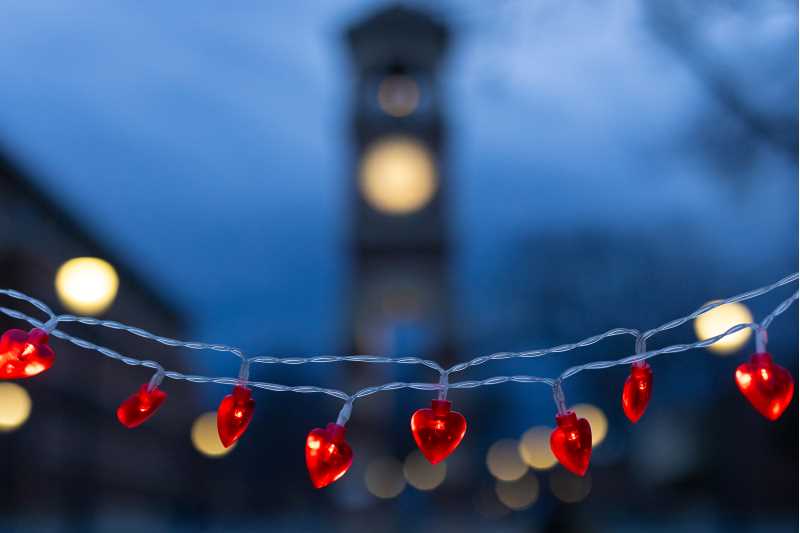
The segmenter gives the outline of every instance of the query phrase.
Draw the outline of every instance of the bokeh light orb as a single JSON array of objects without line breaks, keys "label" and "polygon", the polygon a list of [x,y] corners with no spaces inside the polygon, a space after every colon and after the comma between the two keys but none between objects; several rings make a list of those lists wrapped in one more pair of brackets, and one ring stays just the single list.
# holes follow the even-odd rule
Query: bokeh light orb
[{"label": "bokeh light orb", "polygon": [[486,460],[487,467],[491,474],[496,478],[503,481],[514,481],[519,479],[527,473],[528,467],[521,458],[518,450],[519,446],[517,441],[513,439],[503,439],[494,443],[489,449],[487,453]]},{"label": "bokeh light orb", "polygon": [[538,480],[533,473],[529,473],[515,481],[507,481],[497,480],[495,490],[498,500],[509,509],[517,511],[526,509],[533,505],[538,498],[540,489]]},{"label": "bokeh light orb", "polygon": [[384,78],[381,82],[378,89],[378,104],[385,113],[391,116],[399,118],[407,116],[413,113],[418,106],[420,98],[420,91],[418,85],[414,79],[407,76],[394,75]]},{"label": "bokeh light orb", "polygon": [[542,426],[537,426],[529,429],[522,436],[519,442],[518,452],[520,456],[526,464],[532,468],[539,470],[546,470],[551,468],[557,464],[557,460],[553,454],[550,445],[550,438],[553,428]]},{"label": "bokeh light orb", "polygon": [[409,137],[390,137],[377,141],[368,148],[362,160],[360,172],[360,189],[368,204],[378,211],[392,215],[406,215],[425,207],[433,197],[438,186],[435,166],[429,149],[420,142]]},{"label": "bokeh light orb", "polygon": [[[720,306],[697,317],[694,322],[694,326],[697,337],[701,341],[723,333],[737,324],[753,322],[753,316],[749,309],[743,304],[736,302]],[[725,355],[733,353],[740,349],[749,339],[752,333],[752,329],[746,328],[723,338],[707,347],[711,351],[720,355]]]},{"label": "bokeh light orb", "polygon": [[214,458],[223,456],[228,454],[236,447],[236,443],[226,449],[220,440],[217,425],[217,414],[214,410],[200,415],[193,424],[191,430],[191,440],[196,450],[205,456]]},{"label": "bokeh light orb", "polygon": [[556,498],[566,503],[576,503],[581,501],[587,497],[591,490],[592,482],[590,473],[583,477],[575,475],[563,469],[556,469],[550,473],[549,480],[550,489]]},{"label": "bokeh light orb", "polygon": [[403,473],[403,465],[396,459],[392,457],[380,457],[370,462],[367,467],[365,474],[365,481],[368,491],[375,496],[382,499],[390,499],[398,496],[404,489],[406,485],[405,479]]},{"label": "bokeh light orb", "polygon": [[55,279],[55,284],[57,295],[64,306],[71,311],[80,314],[87,315],[100,313],[108,308],[116,297],[119,285],[119,278],[113,266],[105,260],[93,257],[79,257],[68,260],[58,269]]},{"label": "bokeh light orb", "polygon": [[445,479],[447,471],[446,461],[441,462],[434,465],[430,464],[419,450],[413,450],[407,457],[403,466],[403,471],[405,478],[410,485],[419,490],[424,491],[432,490],[439,486]]},{"label": "bokeh light orb", "polygon": [[30,416],[32,405],[31,399],[26,389],[15,383],[5,382],[0,384],[0,432],[8,432],[16,430],[24,424]]},{"label": "bokeh light orb", "polygon": [[576,413],[578,418],[586,418],[591,427],[592,439],[592,446],[595,447],[602,443],[606,436],[608,431],[608,421],[606,416],[600,408],[590,404],[576,404],[570,409]]}]

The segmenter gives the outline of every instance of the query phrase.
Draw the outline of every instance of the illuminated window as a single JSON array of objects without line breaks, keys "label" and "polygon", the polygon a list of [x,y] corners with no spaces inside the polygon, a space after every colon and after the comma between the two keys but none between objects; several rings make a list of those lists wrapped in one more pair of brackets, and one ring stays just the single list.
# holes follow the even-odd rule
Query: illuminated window
[{"label": "illuminated window", "polygon": [[382,110],[387,114],[394,117],[404,117],[413,113],[418,108],[420,97],[420,93],[419,88],[415,80],[406,76],[389,76],[380,83],[378,90],[378,103]]},{"label": "illuminated window", "polygon": [[366,201],[375,209],[388,214],[397,215],[409,214],[426,206],[437,190],[437,177],[433,159],[428,149],[418,141],[405,137],[391,137],[377,142],[369,147],[362,160],[360,176],[360,187]]}]

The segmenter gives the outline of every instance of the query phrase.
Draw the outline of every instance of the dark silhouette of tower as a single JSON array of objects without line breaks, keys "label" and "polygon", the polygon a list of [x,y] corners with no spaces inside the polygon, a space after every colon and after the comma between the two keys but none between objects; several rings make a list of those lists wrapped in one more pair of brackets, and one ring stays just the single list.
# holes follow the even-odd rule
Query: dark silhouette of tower
[{"label": "dark silhouette of tower", "polygon": [[447,184],[443,173],[442,156],[446,136],[439,82],[439,71],[450,40],[449,31],[443,23],[424,13],[404,7],[390,7],[372,15],[348,29],[346,36],[355,70],[353,94],[352,125],[356,151],[352,197],[354,201],[352,241],[355,264],[352,317],[352,350],[359,353],[426,356],[447,359],[451,337],[447,271],[449,252],[447,221]]}]

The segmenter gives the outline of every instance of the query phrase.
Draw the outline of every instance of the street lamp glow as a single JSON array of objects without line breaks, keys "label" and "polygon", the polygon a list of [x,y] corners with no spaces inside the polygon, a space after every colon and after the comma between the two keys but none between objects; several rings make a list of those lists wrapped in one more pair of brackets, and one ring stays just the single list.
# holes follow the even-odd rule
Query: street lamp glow
[{"label": "street lamp glow", "polygon": [[0,383],[0,432],[10,432],[16,430],[26,422],[30,415],[32,404],[30,397],[26,390],[22,386],[10,382]]},{"label": "street lamp glow", "polygon": [[420,142],[408,137],[391,137],[378,141],[369,147],[362,160],[360,171],[360,188],[365,199],[375,210],[392,215],[406,215],[423,208],[433,197],[438,185],[435,166],[429,150]]},{"label": "street lamp glow", "polygon": [[100,313],[110,306],[116,296],[119,284],[119,278],[113,266],[106,261],[93,257],[78,257],[65,262],[59,269],[56,275],[55,284],[57,295],[65,307],[74,312],[86,315]]},{"label": "street lamp glow", "polygon": [[[694,322],[695,331],[699,340],[704,340],[723,333],[732,327],[738,324],[753,322],[753,316],[746,306],[737,302],[720,306],[697,317]],[[743,346],[749,339],[752,332],[750,328],[746,328],[725,337],[707,347],[711,351],[721,355],[733,353]]]}]

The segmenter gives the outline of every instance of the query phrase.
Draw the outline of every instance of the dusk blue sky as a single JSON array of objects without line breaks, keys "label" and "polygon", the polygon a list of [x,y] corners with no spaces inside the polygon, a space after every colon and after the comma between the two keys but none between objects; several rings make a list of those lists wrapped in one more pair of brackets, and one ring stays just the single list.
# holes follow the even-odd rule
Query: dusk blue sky
[{"label": "dusk blue sky", "polygon": [[[3,143],[34,171],[36,182],[190,319],[193,336],[252,348],[315,352],[336,350],[349,271],[345,253],[351,146],[347,130],[349,68],[341,30],[382,2],[175,2],[7,0],[0,9],[0,133]],[[796,267],[797,174],[794,163],[772,146],[758,144],[747,166],[726,172],[691,144],[706,114],[725,113],[683,61],[653,35],[639,2],[447,2],[439,12],[457,31],[443,79],[451,134],[446,178],[451,184],[456,249],[454,270],[465,327],[479,333],[492,326],[492,311],[503,308],[505,273],[519,242],[532,235],[588,229],[614,233],[637,229],[663,244],[689,272],[698,259],[714,258],[732,278],[765,285]],[[797,108],[796,8],[791,2],[750,2],[741,13],[710,14],[696,38],[754,108],[768,114]],[[691,236],[671,234],[676,223],[691,228]],[[597,272],[598,283],[608,283],[614,272]]]}]

